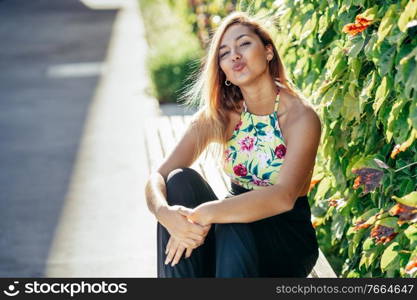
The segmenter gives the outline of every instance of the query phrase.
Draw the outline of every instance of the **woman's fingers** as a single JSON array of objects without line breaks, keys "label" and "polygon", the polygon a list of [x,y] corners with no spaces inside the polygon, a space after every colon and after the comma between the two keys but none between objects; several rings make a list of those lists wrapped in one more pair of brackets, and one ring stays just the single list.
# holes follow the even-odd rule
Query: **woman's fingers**
[{"label": "woman's fingers", "polygon": [[184,252],[185,248],[181,245],[179,245],[177,249],[173,260],[171,266],[175,266],[179,261],[181,259],[182,255]]},{"label": "woman's fingers", "polygon": [[166,246],[165,254],[167,254],[169,251],[172,241],[172,236],[170,236],[169,240]]},{"label": "woman's fingers", "polygon": [[194,248],[188,248],[186,249],[185,258],[189,258],[191,256],[193,249]]},{"label": "woman's fingers", "polygon": [[[179,244],[174,238],[168,247],[167,245],[168,253],[166,257],[165,264],[168,264],[173,258],[179,245]],[[172,236],[170,239],[171,240]]]}]

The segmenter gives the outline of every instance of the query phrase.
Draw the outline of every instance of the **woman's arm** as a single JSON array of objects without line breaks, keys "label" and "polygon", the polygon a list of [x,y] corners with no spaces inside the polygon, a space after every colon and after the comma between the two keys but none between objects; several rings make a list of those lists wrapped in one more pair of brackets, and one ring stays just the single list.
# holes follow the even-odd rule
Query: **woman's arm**
[{"label": "woman's arm", "polygon": [[203,241],[208,229],[200,225],[191,223],[182,215],[178,211],[178,205],[170,206],[167,202],[166,180],[171,171],[178,168],[190,166],[198,156],[196,147],[197,127],[195,126],[199,120],[199,116],[197,113],[196,119],[191,122],[186,131],[174,149],[165,159],[159,168],[151,173],[145,186],[145,196],[148,208],[155,216],[158,221],[167,229],[169,233],[177,239],[181,240],[183,245],[187,247],[196,247]]},{"label": "woman's arm", "polygon": [[308,108],[299,118],[297,118],[287,130],[287,150],[284,162],[279,172],[278,182],[271,186],[266,187],[260,190],[255,190],[229,198],[207,202],[202,204],[194,209],[192,214],[188,216],[189,219],[203,225],[211,223],[245,223],[255,221],[291,210],[314,165],[321,134],[321,124],[319,118],[312,108]]}]

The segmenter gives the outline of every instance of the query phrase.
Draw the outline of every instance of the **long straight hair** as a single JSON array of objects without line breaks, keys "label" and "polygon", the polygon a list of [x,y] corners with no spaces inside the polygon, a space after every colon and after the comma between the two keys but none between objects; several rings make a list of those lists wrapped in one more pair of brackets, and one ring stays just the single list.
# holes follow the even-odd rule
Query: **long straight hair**
[{"label": "long straight hair", "polygon": [[193,82],[185,89],[180,98],[186,106],[194,107],[198,106],[198,110],[193,116],[192,121],[192,125],[197,127],[197,149],[194,159],[198,158],[208,144],[212,142],[216,144],[211,150],[217,164],[222,164],[223,154],[226,148],[227,138],[227,128],[230,121],[230,111],[234,111],[238,112],[238,104],[243,98],[240,88],[234,85],[226,86],[225,83],[226,76],[220,67],[218,55],[221,40],[226,30],[231,26],[235,24],[240,24],[246,26],[259,37],[264,46],[271,44],[274,54],[273,59],[269,61],[269,72],[271,76],[280,87],[287,90],[287,92],[295,96],[301,97],[296,88],[287,78],[284,66],[281,60],[273,41],[264,24],[264,20],[253,16],[249,16],[246,12],[233,12],[224,18],[213,34],[208,45],[208,50],[197,73],[191,75],[190,78]]}]

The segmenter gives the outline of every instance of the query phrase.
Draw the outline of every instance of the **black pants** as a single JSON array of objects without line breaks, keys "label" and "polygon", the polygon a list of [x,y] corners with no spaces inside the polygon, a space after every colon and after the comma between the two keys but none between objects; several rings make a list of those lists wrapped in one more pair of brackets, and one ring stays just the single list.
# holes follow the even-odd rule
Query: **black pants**
[{"label": "black pants", "polygon": [[[169,264],[165,265],[164,262],[166,257],[165,250],[170,236],[167,230],[158,222],[157,227],[157,251],[158,277],[307,277],[316,263],[318,256],[318,245],[315,232],[311,222],[311,214],[307,196],[297,198],[294,210],[250,223],[238,223],[212,224],[211,228],[206,237],[204,244],[194,250],[188,259],[183,255],[178,263],[173,267]],[[210,186],[198,172],[190,168],[183,168],[172,171],[167,178],[167,200],[169,205],[182,205],[189,208],[193,208],[204,202],[218,199]],[[232,183],[228,197],[250,191]]]}]

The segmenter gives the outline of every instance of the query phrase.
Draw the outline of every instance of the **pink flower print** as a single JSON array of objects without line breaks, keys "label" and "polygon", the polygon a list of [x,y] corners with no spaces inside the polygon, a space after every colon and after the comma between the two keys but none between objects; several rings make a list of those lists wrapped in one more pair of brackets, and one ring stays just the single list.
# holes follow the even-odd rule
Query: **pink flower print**
[{"label": "pink flower print", "polygon": [[280,159],[284,157],[286,153],[286,148],[284,144],[280,144],[280,145],[276,147],[274,153],[275,151],[275,155]]},{"label": "pink flower print", "polygon": [[234,173],[238,176],[246,176],[247,174],[247,169],[243,164],[239,164],[233,167],[233,169]]},{"label": "pink flower print", "polygon": [[236,131],[237,130],[241,127],[242,123],[242,121],[241,119],[237,125],[236,125],[234,130]]},{"label": "pink flower print", "polygon": [[259,186],[269,186],[270,184],[269,180],[263,180],[254,175],[252,175],[252,179],[253,183]]},{"label": "pink flower print", "polygon": [[228,149],[226,149],[224,153],[225,155],[225,161],[228,162],[231,160],[230,154],[231,152],[229,147]]},{"label": "pink flower print", "polygon": [[238,143],[241,147],[240,146],[240,150],[245,151],[251,152],[252,151],[254,147],[254,143],[255,139],[254,137],[247,136],[238,141]]}]

